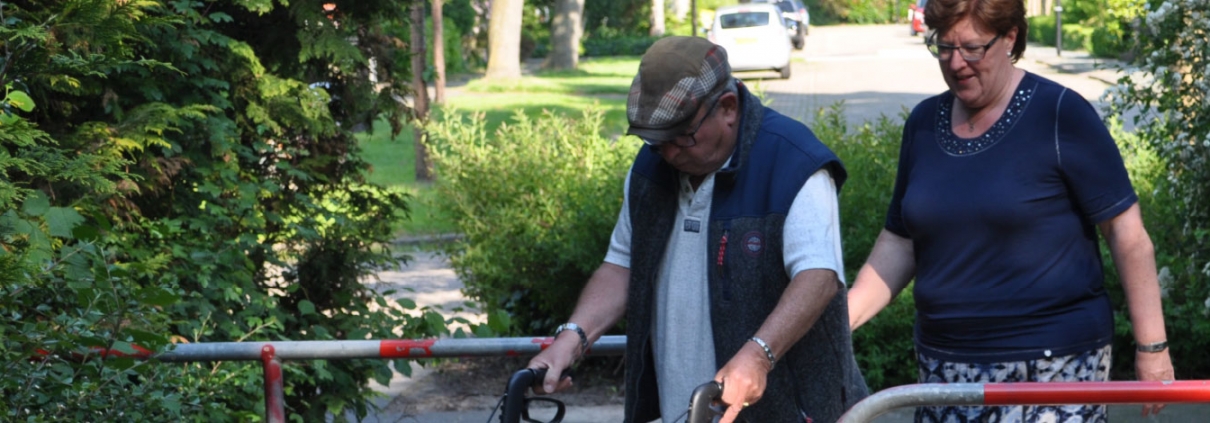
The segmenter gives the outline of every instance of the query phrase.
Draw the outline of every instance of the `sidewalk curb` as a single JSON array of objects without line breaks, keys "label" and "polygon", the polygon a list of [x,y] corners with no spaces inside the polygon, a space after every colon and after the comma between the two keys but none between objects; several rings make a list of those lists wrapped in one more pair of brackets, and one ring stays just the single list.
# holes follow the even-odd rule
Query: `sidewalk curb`
[{"label": "sidewalk curb", "polygon": [[455,242],[463,239],[464,235],[460,233],[445,233],[443,234],[424,235],[412,236],[403,236],[395,239],[390,243],[397,246],[405,245],[410,246],[429,244],[441,244]]}]

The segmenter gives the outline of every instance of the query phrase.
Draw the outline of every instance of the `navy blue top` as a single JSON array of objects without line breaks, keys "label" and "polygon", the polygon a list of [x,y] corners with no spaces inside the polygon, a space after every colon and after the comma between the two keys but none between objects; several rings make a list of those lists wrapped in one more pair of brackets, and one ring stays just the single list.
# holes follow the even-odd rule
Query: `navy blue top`
[{"label": "navy blue top", "polygon": [[982,136],[972,139],[957,138],[951,127],[953,96],[949,91],[918,104],[905,124],[896,183],[885,228],[913,242],[916,264],[915,300],[917,308],[916,347],[929,356],[952,361],[989,362],[1028,360],[1098,349],[1111,341],[1113,324],[1110,301],[1105,292],[1095,225],[1120,214],[1137,201],[1118,148],[1093,107],[1078,94],[1040,76],[1026,73],[1003,116]]}]

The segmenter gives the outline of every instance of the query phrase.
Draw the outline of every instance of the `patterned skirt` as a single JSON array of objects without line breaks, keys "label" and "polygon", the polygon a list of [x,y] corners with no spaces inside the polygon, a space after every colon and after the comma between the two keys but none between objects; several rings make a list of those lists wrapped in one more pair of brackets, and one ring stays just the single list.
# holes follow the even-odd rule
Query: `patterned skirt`
[{"label": "patterned skirt", "polygon": [[[1037,360],[991,363],[969,363],[949,362],[918,354],[919,383],[964,383],[1108,381],[1111,364],[1111,346],[1107,345],[1098,349],[1061,357],[1051,357]],[[1072,405],[1068,406],[933,406],[916,408],[915,423],[1107,423],[1106,407],[1102,405]]]}]

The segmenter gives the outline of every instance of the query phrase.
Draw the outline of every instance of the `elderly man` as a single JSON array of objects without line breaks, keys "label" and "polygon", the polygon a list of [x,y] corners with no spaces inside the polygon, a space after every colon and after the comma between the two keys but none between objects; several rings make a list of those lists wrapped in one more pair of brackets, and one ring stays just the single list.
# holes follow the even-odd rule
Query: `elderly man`
[{"label": "elderly man", "polygon": [[723,384],[722,402],[728,407],[720,421],[785,422],[833,422],[849,407],[869,393],[853,357],[845,298],[837,195],[846,175],[840,160],[803,124],[764,106],[730,71],[725,50],[700,37],[667,37],[656,42],[643,57],[628,98],[629,133],[645,142],[626,180],[624,201],[605,260],[587,283],[569,322],[558,327],[553,344],[530,362],[530,368],[549,368],[542,390],[550,392],[570,386],[570,381],[557,376],[624,315],[627,321],[625,412],[626,422],[677,421],[685,414],[693,388],[712,379]]}]

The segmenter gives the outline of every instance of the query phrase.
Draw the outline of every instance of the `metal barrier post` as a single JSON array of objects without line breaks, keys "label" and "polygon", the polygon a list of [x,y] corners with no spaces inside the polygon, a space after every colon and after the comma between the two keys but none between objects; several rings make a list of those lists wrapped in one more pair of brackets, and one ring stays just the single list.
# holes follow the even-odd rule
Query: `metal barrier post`
[{"label": "metal barrier post", "polygon": [[878,392],[854,405],[839,421],[845,423],[867,423],[894,408],[943,405],[974,406],[1095,404],[1201,403],[1210,402],[1210,380],[1188,380],[1184,381],[1143,382],[1135,381],[1101,382],[1048,382],[971,384],[967,383],[941,384],[919,384],[899,386]]},{"label": "metal barrier post", "polygon": [[270,423],[285,423],[284,407],[283,379],[281,361],[276,355],[274,346],[266,343],[261,349],[261,360],[263,365],[264,377],[265,406],[266,420]]}]

